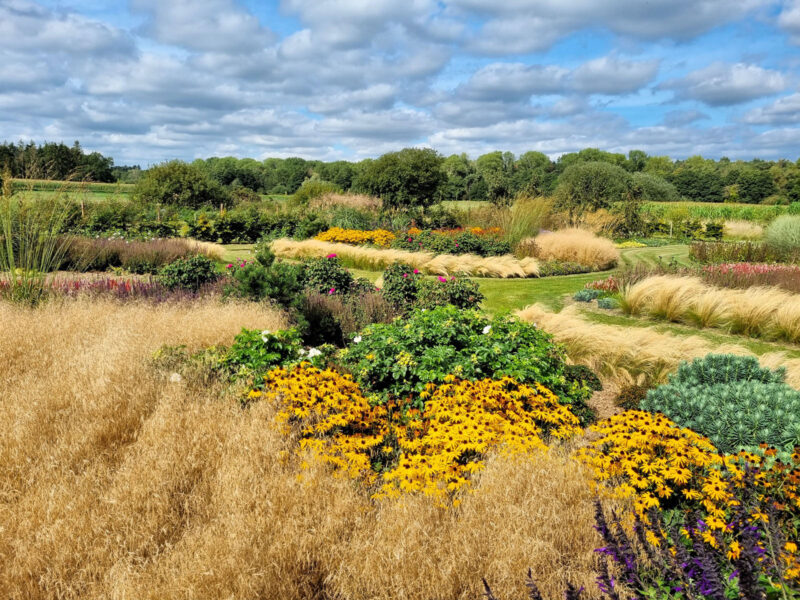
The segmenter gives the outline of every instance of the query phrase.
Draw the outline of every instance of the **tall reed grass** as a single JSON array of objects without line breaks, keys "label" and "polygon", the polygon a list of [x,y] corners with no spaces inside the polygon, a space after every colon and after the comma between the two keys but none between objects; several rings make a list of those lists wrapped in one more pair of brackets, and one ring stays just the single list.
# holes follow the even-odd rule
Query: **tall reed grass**
[{"label": "tall reed grass", "polygon": [[764,233],[764,228],[759,224],[743,220],[728,220],[724,222],[723,233],[725,237],[740,240],[754,240],[761,239]]},{"label": "tall reed grass", "polygon": [[620,258],[620,253],[611,240],[599,237],[589,231],[575,228],[571,228],[542,234],[535,238],[536,256],[542,260],[554,260],[577,263],[599,271],[609,269],[617,264]]},{"label": "tall reed grass", "polygon": [[334,193],[330,192],[311,199],[309,202],[309,209],[322,211],[327,210],[331,210],[342,207],[356,209],[362,211],[376,212],[380,211],[383,205],[381,199],[376,197],[363,194],[354,194]]},{"label": "tall reed grass", "polygon": [[272,249],[276,256],[294,259],[319,258],[335,253],[345,266],[364,270],[375,271],[382,270],[394,263],[401,262],[418,269],[424,273],[434,275],[447,275],[462,273],[475,276],[505,278],[514,278],[537,277],[539,273],[537,260],[532,258],[517,259],[511,255],[484,257],[469,254],[457,255],[446,254],[436,255],[426,252],[415,252],[393,249],[381,249],[353,246],[347,244],[326,242],[315,240],[296,241],[287,239],[280,239],[272,242]]},{"label": "tall reed grass", "polygon": [[150,356],[163,344],[185,344],[191,349],[229,342],[241,327],[276,329],[286,324],[280,315],[258,305],[193,304],[153,306],[77,301],[48,304],[36,311],[0,303],[0,362],[5,366],[0,385],[0,585],[3,598],[33,600],[213,598],[305,600],[311,598],[363,599],[458,600],[481,597],[481,577],[490,577],[494,591],[510,598],[524,597],[524,573],[530,568],[546,599],[560,598],[566,580],[586,587],[589,598],[597,598],[593,569],[599,539],[594,529],[592,494],[583,469],[557,449],[524,460],[493,456],[458,508],[444,509],[428,497],[412,497],[375,503],[367,491],[308,457],[294,458],[296,441],[271,423],[275,412],[268,400],[254,403],[245,411],[220,389],[192,385],[191,381],[172,382],[153,368]]},{"label": "tall reed grass", "polygon": [[61,262],[67,250],[67,242],[59,235],[68,216],[68,208],[57,199],[41,201],[35,205],[4,195],[0,199],[0,276],[6,283],[3,289],[3,295],[14,301],[35,305],[45,297],[45,278],[47,273],[55,269]]},{"label": "tall reed grass", "polygon": [[[625,327],[593,323],[582,318],[576,306],[567,307],[559,313],[554,313],[539,305],[532,305],[518,312],[518,316],[525,321],[534,322],[553,335],[558,342],[564,345],[571,360],[590,367],[611,383],[622,385],[633,383],[649,386],[665,382],[667,375],[675,370],[681,361],[704,356],[710,353],[727,353],[752,356],[752,352],[739,345],[718,345],[698,336],[681,336],[657,332],[649,328]],[[786,357],[785,353],[775,352],[760,356],[759,360],[763,365],[772,367],[783,366],[787,367],[787,382],[800,390],[800,359]]]},{"label": "tall reed grass", "polygon": [[640,315],[698,326],[723,328],[733,333],[800,343],[800,296],[774,287],[754,287],[746,289],[733,289],[719,288],[709,285],[697,277],[657,275],[621,289],[621,307],[627,314]]}]

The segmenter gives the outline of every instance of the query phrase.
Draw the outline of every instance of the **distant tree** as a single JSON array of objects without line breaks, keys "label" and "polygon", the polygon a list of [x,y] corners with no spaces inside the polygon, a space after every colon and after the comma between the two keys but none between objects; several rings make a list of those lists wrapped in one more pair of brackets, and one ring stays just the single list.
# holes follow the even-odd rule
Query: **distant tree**
[{"label": "distant tree", "polygon": [[698,156],[694,156],[675,164],[675,170],[667,178],[677,189],[681,196],[693,201],[714,202],[722,202],[724,198],[724,182],[718,165],[715,161]]},{"label": "distant tree", "polygon": [[512,194],[512,179],[514,167],[514,154],[497,151],[491,153],[485,154],[479,157],[476,162],[476,167],[477,173],[485,180],[488,190],[488,196],[490,201],[497,203],[502,202],[510,198]]},{"label": "distant tree", "polygon": [[455,154],[446,158],[443,162],[442,169],[446,177],[446,181],[441,190],[441,196],[443,200],[451,201],[470,200],[470,192],[476,177],[476,170],[466,154],[457,155]]},{"label": "distant tree", "polygon": [[552,188],[556,175],[553,165],[549,158],[541,152],[530,151],[521,155],[516,162],[512,180],[512,188],[514,193],[523,193],[533,196],[538,196],[546,193]]},{"label": "distant tree", "polygon": [[647,163],[648,156],[645,151],[633,149],[629,151],[627,160],[625,166],[626,169],[631,172],[640,172],[644,170]]},{"label": "distant tree", "polygon": [[669,202],[680,200],[680,196],[674,185],[660,177],[644,172],[635,172],[631,175],[633,184],[637,186],[641,192],[642,201]]},{"label": "distant tree", "polygon": [[593,161],[595,162],[578,162],[568,167],[561,176],[555,195],[555,207],[568,212],[571,224],[578,217],[587,210],[592,211],[604,208],[611,208],[614,203],[626,201],[631,188],[631,175],[621,167],[605,162]]},{"label": "distant tree", "polygon": [[446,177],[442,167],[443,159],[435,150],[424,148],[407,148],[397,152],[386,153],[374,161],[364,161],[360,167],[360,171],[354,183],[356,189],[382,198],[385,207],[429,206],[440,198],[440,188],[446,183]]},{"label": "distant tree", "polygon": [[667,156],[649,156],[646,160],[644,172],[664,178],[668,177],[672,173],[674,169],[673,161]]},{"label": "distant tree", "polygon": [[191,165],[180,161],[174,160],[151,168],[145,172],[135,187],[133,193],[133,198],[137,201],[148,204],[153,203],[191,208],[198,208],[205,205],[216,206],[221,204],[228,205],[230,201],[230,196],[224,188],[195,165]]}]

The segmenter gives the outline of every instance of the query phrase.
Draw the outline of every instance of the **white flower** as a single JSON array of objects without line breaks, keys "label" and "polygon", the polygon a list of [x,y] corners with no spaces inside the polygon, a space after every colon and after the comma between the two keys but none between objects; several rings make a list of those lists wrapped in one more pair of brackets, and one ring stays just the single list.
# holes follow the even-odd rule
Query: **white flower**
[{"label": "white flower", "polygon": [[170,375],[169,381],[172,383],[179,383],[181,382],[183,378],[182,377],[179,373],[175,372]]},{"label": "white flower", "polygon": [[359,343],[362,341],[362,337],[359,335],[353,339],[354,344],[355,343]]},{"label": "white flower", "polygon": [[269,330],[263,330],[261,333],[261,338],[263,342],[267,342],[271,333]]},{"label": "white flower", "polygon": [[319,349],[315,348],[311,348],[308,352],[308,356],[309,358],[313,358],[322,354],[322,353]]},{"label": "white flower", "polygon": [[487,325],[482,329],[483,334],[487,334],[489,333],[491,329],[491,325]]},{"label": "white flower", "polygon": [[307,351],[303,348],[299,349],[299,353],[302,357],[303,356],[305,355]]}]

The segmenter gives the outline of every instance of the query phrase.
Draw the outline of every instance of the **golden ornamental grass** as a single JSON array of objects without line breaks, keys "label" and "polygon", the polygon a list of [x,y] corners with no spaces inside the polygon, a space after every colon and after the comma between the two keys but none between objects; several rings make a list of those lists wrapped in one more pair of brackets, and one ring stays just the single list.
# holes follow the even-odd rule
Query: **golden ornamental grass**
[{"label": "golden ornamental grass", "polygon": [[[578,307],[573,306],[567,307],[559,313],[554,313],[537,304],[526,308],[516,314],[527,322],[534,322],[553,335],[558,342],[564,344],[571,361],[589,366],[609,382],[623,385],[636,382],[651,385],[665,382],[668,374],[675,370],[681,361],[704,356],[710,353],[730,353],[740,355],[755,355],[747,349],[739,345],[715,344],[698,336],[683,336],[657,332],[647,327],[628,327],[591,323],[580,316]],[[800,359],[789,359],[782,353],[777,352],[759,356],[761,363],[772,368],[784,365],[787,369],[787,382],[800,390]]]},{"label": "golden ornamental grass", "polygon": [[313,210],[330,210],[341,207],[351,208],[365,211],[376,212],[382,208],[382,200],[376,197],[364,194],[346,193],[346,194],[330,192],[314,198],[309,201],[309,208]]},{"label": "golden ornamental grass", "polygon": [[441,509],[433,498],[417,497],[374,503],[368,491],[307,457],[305,466],[294,455],[296,440],[270,425],[275,409],[267,399],[243,409],[222,391],[173,382],[155,371],[149,358],[163,344],[186,344],[191,349],[230,341],[242,326],[274,329],[285,325],[281,315],[257,305],[207,303],[151,305],[81,300],[49,303],[36,311],[0,303],[0,360],[4,366],[0,390],[0,588],[9,600],[76,599],[280,598],[290,600],[321,598],[353,599],[384,598],[463,600],[481,597],[483,576],[502,597],[524,597],[524,574],[530,566],[547,599],[561,598],[565,580],[586,586],[590,598],[597,598],[592,569],[599,540],[593,529],[593,503],[585,472],[558,449],[528,459],[490,458],[471,493],[464,495],[459,509]]},{"label": "golden ornamental grass", "polygon": [[725,220],[723,228],[723,233],[725,237],[734,239],[745,240],[756,240],[763,238],[764,229],[761,225],[749,221],[739,220]]},{"label": "golden ornamental grass", "polygon": [[625,312],[704,327],[724,328],[733,333],[756,337],[784,340],[795,343],[800,342],[800,296],[776,287],[761,286],[744,289],[719,288],[708,284],[696,277],[660,275],[646,278],[622,289],[621,306]]},{"label": "golden ornamental grass", "polygon": [[598,270],[603,270],[611,268],[617,264],[620,258],[620,253],[611,240],[599,237],[587,230],[572,228],[548,233],[543,233],[535,238],[537,249],[537,257],[542,260],[554,260],[577,263]]},{"label": "golden ornamental grass", "polygon": [[382,249],[354,246],[346,244],[311,240],[298,241],[287,239],[278,239],[273,242],[271,247],[276,256],[293,259],[316,258],[324,257],[330,254],[336,254],[345,265],[359,269],[375,271],[382,270],[394,263],[399,262],[405,263],[429,275],[449,275],[459,273],[482,277],[515,278],[537,277],[539,273],[538,260],[531,258],[518,259],[510,255],[483,257],[467,254],[458,255],[446,254],[437,255],[427,252],[413,252],[396,249]]}]

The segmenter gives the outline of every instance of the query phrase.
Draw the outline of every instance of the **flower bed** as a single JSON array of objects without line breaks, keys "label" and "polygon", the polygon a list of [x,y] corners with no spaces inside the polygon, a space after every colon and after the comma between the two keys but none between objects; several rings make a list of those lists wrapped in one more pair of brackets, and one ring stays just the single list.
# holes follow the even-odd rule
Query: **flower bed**
[{"label": "flower bed", "polygon": [[368,231],[349,229],[345,229],[338,227],[333,227],[316,235],[314,239],[327,242],[337,242],[357,245],[370,244],[383,248],[389,247],[395,238],[395,235],[390,231],[382,229]]}]

